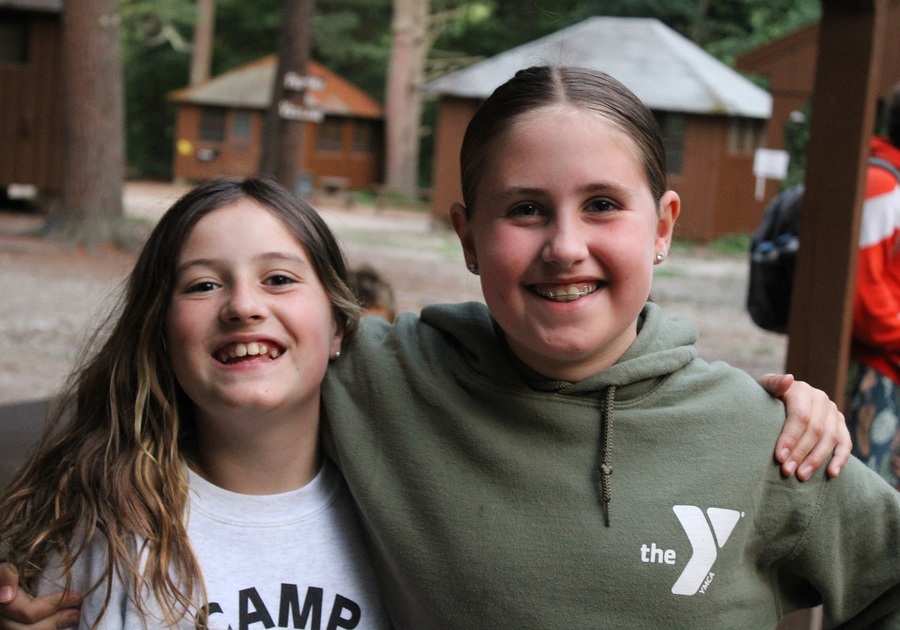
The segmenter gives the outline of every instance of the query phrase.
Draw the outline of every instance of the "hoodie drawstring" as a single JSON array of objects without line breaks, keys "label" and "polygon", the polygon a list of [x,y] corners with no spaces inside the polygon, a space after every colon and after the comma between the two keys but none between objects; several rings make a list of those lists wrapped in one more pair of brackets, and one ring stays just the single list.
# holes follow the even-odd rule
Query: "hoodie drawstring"
[{"label": "hoodie drawstring", "polygon": [[611,385],[607,390],[606,398],[601,420],[602,459],[600,466],[600,498],[604,515],[604,523],[606,527],[610,527],[610,503],[611,499],[610,478],[613,470],[611,460],[613,425],[613,412],[616,387]]}]

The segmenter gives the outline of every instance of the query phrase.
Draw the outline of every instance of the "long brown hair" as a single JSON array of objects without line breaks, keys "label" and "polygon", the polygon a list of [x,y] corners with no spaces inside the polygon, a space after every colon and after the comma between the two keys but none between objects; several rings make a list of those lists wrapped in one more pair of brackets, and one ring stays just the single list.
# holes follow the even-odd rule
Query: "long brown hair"
[{"label": "long brown hair", "polygon": [[197,609],[203,591],[202,574],[190,547],[184,521],[188,485],[184,463],[191,452],[193,433],[193,405],[178,385],[166,348],[166,318],[173,291],[178,257],[195,224],[207,214],[244,198],[251,198],[278,217],[304,247],[334,307],[335,318],[347,338],[356,328],[360,309],[349,287],[345,259],[333,235],[316,211],[272,181],[257,179],[227,179],[214,180],[189,191],[161,218],[142,249],[118,305],[88,343],[78,367],[51,412],[49,425],[31,459],[17,474],[0,501],[0,543],[8,547],[8,558],[18,569],[26,589],[34,589],[44,569],[58,565],[67,590],[71,588],[73,567],[88,545],[105,544],[106,567],[94,587],[107,589],[101,617],[108,607],[114,579],[120,581],[139,610],[146,612],[144,593],[158,600],[170,625]]}]

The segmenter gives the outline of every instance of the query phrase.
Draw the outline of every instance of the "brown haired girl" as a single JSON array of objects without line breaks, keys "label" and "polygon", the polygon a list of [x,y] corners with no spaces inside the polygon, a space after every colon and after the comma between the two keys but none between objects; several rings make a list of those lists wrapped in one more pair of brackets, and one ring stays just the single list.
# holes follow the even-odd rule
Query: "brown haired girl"
[{"label": "brown haired girl", "polygon": [[43,590],[73,589],[86,595],[81,620],[88,627],[119,628],[190,626],[220,628],[324,619],[332,627],[383,628],[387,623],[347,489],[319,448],[320,385],[328,366],[357,325],[358,312],[340,250],[320,216],[272,182],[252,179],[215,181],[196,188],[177,202],[159,222],[140,254],[108,336],[87,359],[59,404],[54,426],[0,502],[0,533],[26,586]]}]

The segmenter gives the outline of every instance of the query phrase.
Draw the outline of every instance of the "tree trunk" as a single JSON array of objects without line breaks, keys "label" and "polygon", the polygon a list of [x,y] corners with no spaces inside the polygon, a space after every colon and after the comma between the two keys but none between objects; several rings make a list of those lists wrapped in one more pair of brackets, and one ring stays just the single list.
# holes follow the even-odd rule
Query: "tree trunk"
[{"label": "tree trunk", "polygon": [[197,0],[197,10],[194,34],[191,52],[190,84],[195,85],[208,80],[210,76],[213,37],[215,17],[215,0]]},{"label": "tree trunk", "polygon": [[692,42],[699,46],[703,47],[707,39],[709,4],[709,0],[699,0],[695,6],[693,22],[690,28],[690,35]]},{"label": "tree trunk", "polygon": [[393,0],[392,44],[386,92],[386,183],[388,190],[399,193],[410,199],[415,198],[417,189],[420,133],[419,132],[422,109],[421,87],[424,81],[425,63],[428,52],[428,30],[429,0]]},{"label": "tree trunk", "polygon": [[123,85],[118,4],[116,0],[79,0],[66,2],[63,17],[63,64],[62,81],[63,103],[62,174],[59,203],[51,210],[48,222],[48,232],[90,247],[113,240],[122,217],[122,197],[125,159],[124,139]]},{"label": "tree trunk", "polygon": [[[307,115],[316,120],[314,112],[310,112],[305,99],[306,90],[303,81],[307,76],[310,46],[310,23],[313,11],[313,0],[282,0],[282,19],[279,37],[279,53],[271,103],[268,111],[259,171],[263,175],[269,175],[291,190],[297,190],[302,164],[303,128]],[[299,77],[300,82],[291,81]]]}]

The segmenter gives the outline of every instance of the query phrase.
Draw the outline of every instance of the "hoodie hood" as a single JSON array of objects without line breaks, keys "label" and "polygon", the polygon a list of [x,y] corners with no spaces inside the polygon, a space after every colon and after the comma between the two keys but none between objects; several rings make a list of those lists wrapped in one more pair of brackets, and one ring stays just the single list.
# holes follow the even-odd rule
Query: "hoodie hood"
[{"label": "hoodie hood", "polygon": [[[649,302],[644,306],[639,321],[639,330],[636,340],[616,363],[603,371],[576,383],[549,380],[525,366],[512,355],[502,337],[502,332],[483,304],[472,303],[428,306],[423,309],[421,317],[424,322],[455,339],[464,349],[471,368],[486,377],[519,380],[525,380],[534,389],[555,391],[560,393],[576,395],[601,391],[616,386],[619,398],[626,394],[631,386],[641,389],[685,366],[697,356],[695,345],[698,335],[695,327],[686,320],[666,317],[657,304]],[[497,345],[503,346],[504,352],[497,352]]]},{"label": "hoodie hood", "polygon": [[641,313],[637,338],[625,354],[613,365],[601,372],[576,383],[547,379],[527,367],[512,354],[504,340],[503,333],[483,304],[470,303],[458,305],[441,305],[423,309],[421,320],[453,338],[462,346],[470,367],[485,378],[506,380],[508,385],[521,387],[523,383],[533,390],[568,396],[588,396],[600,398],[599,413],[600,432],[598,450],[600,456],[595,472],[597,497],[606,527],[610,527],[611,511],[615,414],[617,400],[625,400],[644,394],[669,375],[692,361],[696,356],[695,342],[697,338],[696,329],[688,321],[666,318],[657,304],[647,303]]}]

